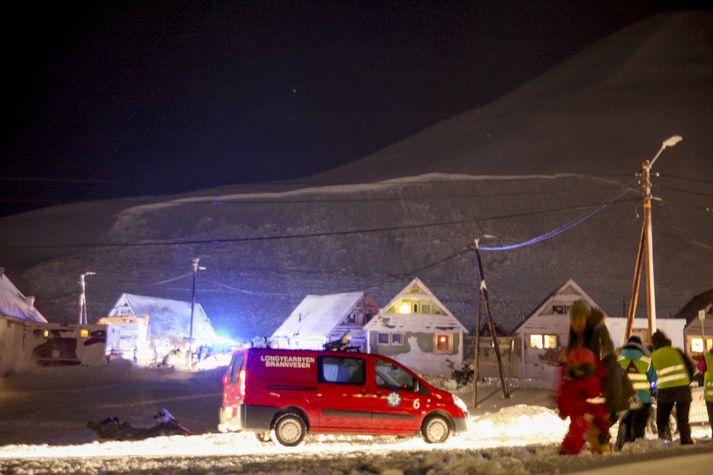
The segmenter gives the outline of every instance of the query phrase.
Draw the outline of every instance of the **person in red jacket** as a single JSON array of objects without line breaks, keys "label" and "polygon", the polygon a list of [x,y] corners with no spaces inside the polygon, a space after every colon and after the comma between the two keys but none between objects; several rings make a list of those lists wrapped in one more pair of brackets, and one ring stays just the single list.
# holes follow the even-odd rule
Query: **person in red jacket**
[{"label": "person in red jacket", "polygon": [[597,359],[591,350],[584,348],[572,348],[565,354],[563,369],[563,376],[559,385],[557,397],[557,404],[560,415],[563,419],[569,416],[570,422],[569,429],[562,442],[560,449],[560,455],[574,455],[579,453],[588,440],[593,452],[598,453],[610,452],[608,412],[602,389],[602,380],[606,373],[606,369]]}]

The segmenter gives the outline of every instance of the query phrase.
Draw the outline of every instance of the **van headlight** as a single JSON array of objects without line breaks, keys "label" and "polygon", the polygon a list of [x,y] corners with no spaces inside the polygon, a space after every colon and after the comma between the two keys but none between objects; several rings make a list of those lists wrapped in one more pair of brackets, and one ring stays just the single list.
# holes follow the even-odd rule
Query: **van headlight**
[{"label": "van headlight", "polygon": [[463,400],[457,396],[456,395],[452,395],[454,404],[459,408],[465,413],[469,412],[468,411],[467,407]]}]

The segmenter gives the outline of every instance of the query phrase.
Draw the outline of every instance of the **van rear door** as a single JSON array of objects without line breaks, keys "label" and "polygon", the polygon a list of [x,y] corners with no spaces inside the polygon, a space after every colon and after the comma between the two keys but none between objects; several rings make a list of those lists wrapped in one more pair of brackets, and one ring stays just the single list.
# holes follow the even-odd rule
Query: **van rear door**
[{"label": "van rear door", "polygon": [[318,357],[319,401],[318,405],[320,409],[319,422],[320,429],[337,432],[371,432],[372,427],[371,406],[373,397],[368,397],[371,392],[366,389],[367,373],[367,367],[365,359],[361,357],[349,355],[330,354]]},{"label": "van rear door", "polygon": [[245,387],[245,361],[246,351],[238,351],[233,354],[230,366],[229,366],[224,377],[224,396],[223,407],[239,405],[244,395]]}]

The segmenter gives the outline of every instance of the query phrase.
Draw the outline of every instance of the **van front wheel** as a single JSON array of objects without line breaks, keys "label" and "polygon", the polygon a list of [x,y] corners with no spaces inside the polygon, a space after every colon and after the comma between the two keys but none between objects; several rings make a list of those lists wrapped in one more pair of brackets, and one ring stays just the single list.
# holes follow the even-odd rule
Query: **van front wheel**
[{"label": "van front wheel", "polygon": [[306,426],[304,420],[299,415],[292,413],[286,413],[277,418],[274,424],[272,433],[277,443],[278,443],[284,446],[295,446],[301,443],[306,434]]},{"label": "van front wheel", "polygon": [[450,437],[451,431],[449,423],[444,417],[437,415],[427,417],[422,426],[421,431],[424,438],[427,443],[441,443],[446,441]]}]

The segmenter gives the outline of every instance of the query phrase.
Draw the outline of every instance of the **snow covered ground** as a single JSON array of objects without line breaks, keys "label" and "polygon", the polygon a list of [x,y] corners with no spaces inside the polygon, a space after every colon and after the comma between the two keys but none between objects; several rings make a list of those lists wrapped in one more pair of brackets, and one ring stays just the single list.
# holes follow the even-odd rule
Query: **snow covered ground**
[{"label": "snow covered ground", "polygon": [[[584,453],[575,457],[562,457],[557,454],[559,442],[566,430],[567,422],[560,420],[553,408],[552,391],[513,383],[511,398],[505,399],[499,386],[489,382],[478,386],[479,406],[472,410],[472,430],[441,445],[429,445],[419,438],[356,436],[311,436],[300,447],[290,448],[260,442],[251,434],[219,434],[216,430],[218,409],[221,401],[221,369],[193,373],[166,369],[143,369],[124,363],[113,363],[105,368],[77,367],[45,368],[0,379],[0,473],[34,474],[39,473],[295,473],[299,474],[344,473],[356,474],[443,473],[525,474],[560,473],[606,468],[607,473],[616,473],[612,465],[657,459],[654,468],[691,467],[700,469],[713,462],[713,446],[706,428],[694,428],[695,447],[683,447],[650,439],[626,446],[622,452],[603,456]],[[161,437],[135,442],[96,442],[86,422],[114,415],[136,426],[152,426],[152,416],[161,407],[167,408],[196,435]],[[466,402],[472,403],[471,389],[457,392]],[[646,468],[646,473],[663,473]],[[628,464],[627,473],[636,473]]]}]

